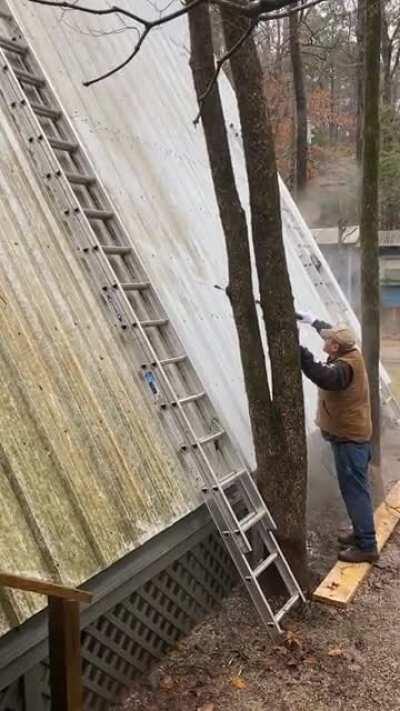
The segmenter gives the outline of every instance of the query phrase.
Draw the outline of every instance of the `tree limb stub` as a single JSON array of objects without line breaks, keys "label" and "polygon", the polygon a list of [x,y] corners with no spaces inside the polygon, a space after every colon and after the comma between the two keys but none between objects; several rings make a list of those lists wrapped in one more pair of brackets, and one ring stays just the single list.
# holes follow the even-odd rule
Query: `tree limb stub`
[{"label": "tree limb stub", "polygon": [[239,49],[252,33],[258,23],[258,18],[257,20],[252,21],[249,26],[233,47],[222,56],[216,63],[216,69],[205,92],[199,99],[199,111],[193,122],[197,126],[201,116],[203,107],[206,100],[215,85],[221,70],[225,62]]}]

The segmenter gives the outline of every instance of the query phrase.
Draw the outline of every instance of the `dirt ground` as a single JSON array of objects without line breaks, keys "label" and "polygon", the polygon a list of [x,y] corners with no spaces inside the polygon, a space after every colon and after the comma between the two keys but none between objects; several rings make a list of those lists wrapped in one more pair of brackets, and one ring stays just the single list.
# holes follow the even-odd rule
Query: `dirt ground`
[{"label": "dirt ground", "polygon": [[261,627],[245,594],[237,589],[218,612],[199,625],[148,678],[136,684],[122,708],[126,711],[250,711],[313,711],[364,710],[400,711],[400,530],[394,535],[354,602],[345,611],[313,603],[288,617],[285,624],[286,631],[282,637],[271,641]]},{"label": "dirt ground", "polygon": [[[191,632],[147,677],[136,681],[119,709],[123,711],[359,711],[400,711],[400,527],[394,533],[368,578],[361,586],[354,601],[344,610],[310,602],[285,618],[285,631],[282,637],[271,639],[261,625],[245,592],[238,587],[217,611]],[[309,541],[312,577],[314,586],[328,571],[336,559],[336,532],[345,520],[339,499],[333,501],[328,498],[320,508],[311,511]],[[390,488],[400,476],[400,430],[386,431],[384,448],[386,488]],[[385,344],[385,360],[400,396],[400,341]]]}]

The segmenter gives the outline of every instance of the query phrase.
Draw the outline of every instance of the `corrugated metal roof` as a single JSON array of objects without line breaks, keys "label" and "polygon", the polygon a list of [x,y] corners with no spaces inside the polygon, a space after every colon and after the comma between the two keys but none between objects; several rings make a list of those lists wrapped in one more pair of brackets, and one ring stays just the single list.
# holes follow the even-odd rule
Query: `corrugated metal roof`
[{"label": "corrugated metal roof", "polygon": [[[167,526],[193,508],[198,500],[191,483],[185,479],[177,458],[162,436],[150,407],[144,400],[129,368],[122,341],[117,338],[98,300],[85,283],[84,273],[75,258],[66,234],[54,220],[20,151],[7,127],[5,116],[0,113],[2,130],[0,141],[0,288],[6,302],[0,301],[0,409],[0,468],[2,479],[2,495],[0,499],[0,569],[79,584]],[[0,617],[0,632],[35,611],[42,598],[6,593],[8,604]]]}]

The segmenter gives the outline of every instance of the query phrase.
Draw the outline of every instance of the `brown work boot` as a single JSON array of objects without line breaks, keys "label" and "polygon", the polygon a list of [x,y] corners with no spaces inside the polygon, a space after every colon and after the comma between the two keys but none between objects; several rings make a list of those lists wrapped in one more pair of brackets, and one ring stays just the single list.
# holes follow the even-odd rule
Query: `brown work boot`
[{"label": "brown work boot", "polygon": [[342,534],[338,535],[337,539],[341,547],[347,547],[356,545],[356,539],[355,535],[353,531],[351,531],[346,534]]},{"label": "brown work boot", "polygon": [[378,551],[376,547],[367,550],[363,550],[355,546],[351,546],[339,552],[338,556],[338,560],[349,563],[361,563],[365,562],[371,564],[377,561],[379,557]]}]

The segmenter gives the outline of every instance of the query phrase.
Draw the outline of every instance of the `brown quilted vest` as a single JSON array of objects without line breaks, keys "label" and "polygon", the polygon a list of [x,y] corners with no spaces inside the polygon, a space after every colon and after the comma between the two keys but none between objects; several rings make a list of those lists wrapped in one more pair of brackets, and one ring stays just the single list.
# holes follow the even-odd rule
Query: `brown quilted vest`
[{"label": "brown quilted vest", "polygon": [[348,363],[351,367],[353,372],[353,380],[346,390],[336,391],[319,390],[319,401],[318,414],[316,423],[323,431],[339,439],[360,442],[365,442],[370,440],[372,433],[372,426],[368,378],[363,358],[358,348],[338,357],[336,362],[341,361]]}]

